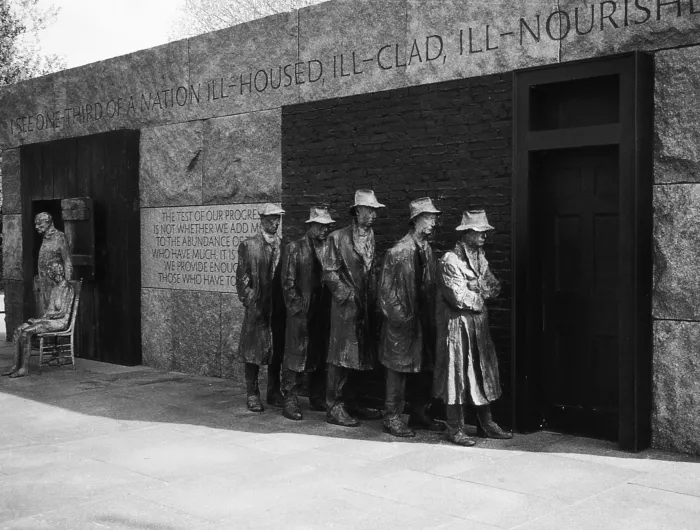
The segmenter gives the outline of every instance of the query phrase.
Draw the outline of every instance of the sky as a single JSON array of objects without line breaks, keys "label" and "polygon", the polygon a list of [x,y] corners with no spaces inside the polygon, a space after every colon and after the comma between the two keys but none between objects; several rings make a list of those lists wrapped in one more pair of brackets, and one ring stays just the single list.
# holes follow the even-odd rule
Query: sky
[{"label": "sky", "polygon": [[40,34],[41,45],[44,50],[64,56],[69,68],[75,67],[166,43],[168,39],[168,31],[178,15],[178,8],[183,0],[40,0],[46,4],[54,4],[61,9],[55,23]]}]

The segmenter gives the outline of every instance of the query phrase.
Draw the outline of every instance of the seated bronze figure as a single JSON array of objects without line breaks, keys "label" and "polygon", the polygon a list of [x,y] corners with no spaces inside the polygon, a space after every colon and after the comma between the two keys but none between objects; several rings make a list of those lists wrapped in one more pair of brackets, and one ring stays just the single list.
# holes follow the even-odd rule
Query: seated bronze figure
[{"label": "seated bronze figure", "polygon": [[44,315],[37,319],[30,319],[17,328],[14,333],[14,363],[10,370],[1,374],[13,378],[22,377],[29,374],[29,359],[32,347],[31,340],[36,334],[53,331],[61,331],[67,329],[70,323],[71,310],[74,297],[74,289],[66,279],[63,264],[59,261],[51,261],[46,268],[48,277],[53,284],[48,304]]}]

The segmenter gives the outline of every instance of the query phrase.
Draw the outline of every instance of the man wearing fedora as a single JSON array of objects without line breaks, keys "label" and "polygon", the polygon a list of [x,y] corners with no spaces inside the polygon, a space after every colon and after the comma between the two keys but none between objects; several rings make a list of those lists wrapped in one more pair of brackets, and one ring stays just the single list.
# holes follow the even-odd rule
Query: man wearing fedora
[{"label": "man wearing fedora", "polygon": [[280,238],[277,233],[284,210],[273,204],[265,204],[259,212],[261,229],[258,234],[244,241],[239,245],[236,275],[236,288],[238,296],[245,308],[237,358],[239,362],[245,363],[245,373],[247,393],[247,408],[254,412],[262,412],[264,408],[260,399],[258,384],[259,369],[261,365],[268,365],[267,404],[282,407],[283,401],[280,389],[280,373],[284,344],[284,303],[282,299],[279,270],[280,252]]},{"label": "man wearing fedora", "polygon": [[307,222],[308,229],[305,236],[298,240],[289,243],[284,254],[281,273],[283,294],[287,312],[283,368],[284,417],[294,420],[302,420],[302,414],[298,404],[298,397],[304,373],[310,373],[309,396],[311,410],[326,410],[324,391],[325,387],[325,370],[330,310],[330,296],[324,285],[322,264],[326,238],[334,221],[326,208],[312,207]]},{"label": "man wearing fedora", "polygon": [[408,374],[414,374],[409,380],[413,387],[413,407],[411,421],[415,426],[436,431],[445,429],[443,425],[434,421],[427,413],[431,392],[435,345],[435,328],[434,324],[435,300],[436,258],[429,242],[434,232],[439,210],[435,208],[429,197],[413,200],[410,204],[410,216],[411,230],[397,244],[387,251],[383,264],[379,288],[379,302],[384,317],[379,348],[379,360],[387,368],[386,383],[386,398],[384,412],[384,430],[394,436],[405,437],[415,436],[415,432],[402,419],[407,378]]},{"label": "man wearing fedora", "polygon": [[327,395],[327,423],[352,427],[360,424],[350,413],[372,419],[381,417],[380,411],[359,406],[356,399],[359,372],[373,370],[376,346],[374,318],[375,294],[375,242],[372,228],[378,209],[385,207],[378,202],[372,190],[357,190],[351,210],[354,219],[351,225],[333,232],[328,238],[327,251],[324,262],[324,280],[332,295],[330,335],[328,353]]},{"label": "man wearing fedora", "polygon": [[454,249],[446,253],[438,262],[438,284],[436,318],[437,332],[436,358],[433,389],[434,396],[443,400],[446,406],[448,440],[459,445],[469,446],[475,443],[464,431],[464,404],[476,406],[478,421],[477,436],[500,439],[512,438],[511,434],[504,431],[491,418],[490,404],[501,395],[498,365],[495,349],[490,334],[486,301],[497,296],[500,291],[500,284],[491,271],[483,249],[486,233],[494,229],[489,223],[484,210],[464,211],[461,223],[456,230],[463,233],[461,239]]}]

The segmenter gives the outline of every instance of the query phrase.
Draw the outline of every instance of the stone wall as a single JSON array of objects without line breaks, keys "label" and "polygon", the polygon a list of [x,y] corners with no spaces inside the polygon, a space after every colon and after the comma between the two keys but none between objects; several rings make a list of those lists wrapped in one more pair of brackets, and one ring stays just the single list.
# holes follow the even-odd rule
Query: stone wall
[{"label": "stone wall", "polygon": [[692,47],[656,53],[655,122],[654,262],[653,316],[654,320],[653,409],[652,419],[653,443],[655,447],[700,454],[700,322],[700,283],[698,279],[700,268],[700,112],[695,102],[700,98],[700,47]]},{"label": "stone wall", "polygon": [[[295,106],[307,119],[326,105],[342,107],[341,96],[359,96],[367,119],[382,111],[361,95],[398,89],[399,105],[421,100],[438,107],[425,109],[440,117],[439,85],[421,86],[448,80],[447,90],[457,90],[458,80],[632,50],[664,51],[657,54],[654,318],[655,322],[654,443],[658,446],[698,452],[697,390],[690,383],[700,380],[697,362],[699,299],[694,264],[698,263],[697,226],[700,117],[695,102],[700,91],[697,50],[690,46],[700,43],[700,0],[497,0],[490,2],[466,2],[462,0],[336,0],[13,85],[0,88],[0,145],[2,152],[6,249],[4,267],[9,332],[23,316],[21,215],[18,145],[126,128],[141,129],[140,201],[144,209],[193,208],[217,205],[250,205],[282,199],[282,107]],[[230,357],[237,344],[241,309],[233,293],[145,286],[142,290],[142,328],[158,331],[143,338],[144,363],[209,375],[231,376],[237,370]],[[456,173],[473,167],[442,168],[431,166],[451,151],[435,147],[435,137],[429,146],[416,145],[415,168],[398,159],[405,171],[422,180],[421,172],[444,171],[444,181],[432,177],[423,181],[425,193],[445,202]],[[386,183],[369,173],[371,156],[386,157],[384,148],[376,151],[369,141],[355,153],[366,165],[364,174],[336,165],[343,182],[370,182],[393,203],[404,206],[408,191],[402,188],[397,175]],[[495,212],[505,211],[505,203],[489,203],[501,193],[508,195],[506,176],[476,200]],[[494,221],[502,234],[508,234],[510,219],[494,213]],[[487,153],[481,163],[488,175],[510,162],[490,163]],[[287,223],[305,214],[299,204]],[[500,249],[498,241],[492,252],[498,267]],[[355,119],[362,115],[362,107],[351,110]]]},{"label": "stone wall", "polygon": [[221,377],[233,377],[239,371],[233,357],[237,347],[243,309],[232,288],[202,291],[180,284],[159,286],[146,272],[159,267],[161,259],[155,259],[144,221],[158,216],[159,212],[192,212],[205,205],[252,205],[268,202],[279,202],[281,193],[281,110],[270,110],[143,129],[141,137],[140,180],[140,197],[142,209],[142,294],[143,364],[165,369]]},{"label": "stone wall", "polygon": [[0,89],[0,146],[4,149],[22,144],[124,128],[142,128],[272,109],[287,105],[488,74],[632,50],[655,50],[700,43],[700,7],[698,0],[609,0],[592,2],[588,0],[495,0],[491,2],[465,2],[461,0],[335,0],[328,2],[43,77]]}]

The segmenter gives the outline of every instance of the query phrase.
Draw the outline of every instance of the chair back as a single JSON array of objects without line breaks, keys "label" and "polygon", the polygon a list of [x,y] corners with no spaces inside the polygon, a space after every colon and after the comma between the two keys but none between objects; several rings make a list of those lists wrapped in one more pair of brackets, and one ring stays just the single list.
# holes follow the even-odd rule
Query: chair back
[{"label": "chair back", "polygon": [[81,280],[70,280],[69,282],[72,286],[74,290],[74,297],[72,306],[69,326],[67,331],[72,333],[75,327],[79,305],[82,282]]}]

